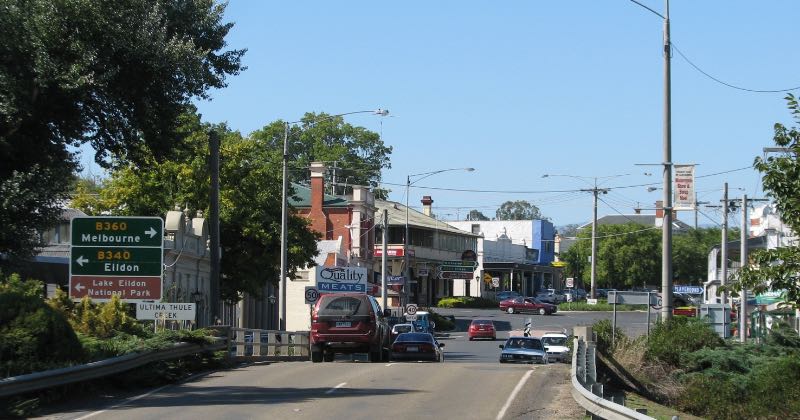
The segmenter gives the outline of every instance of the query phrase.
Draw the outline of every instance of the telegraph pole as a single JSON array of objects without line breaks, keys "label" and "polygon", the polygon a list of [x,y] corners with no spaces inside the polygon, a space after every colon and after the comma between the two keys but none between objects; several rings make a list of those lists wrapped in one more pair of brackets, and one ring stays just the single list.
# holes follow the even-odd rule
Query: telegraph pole
[{"label": "telegraph pole", "polygon": [[[749,236],[748,209],[747,195],[743,193],[742,202],[742,217],[740,241],[741,242],[740,251],[740,266],[739,270],[743,270],[748,261],[748,254],[747,239]],[[746,334],[745,330],[746,326],[746,288],[742,283],[741,287],[740,298],[739,323],[739,341],[743,343],[746,341]]]},{"label": "telegraph pole", "polygon": [[382,304],[382,308],[385,309],[387,308],[387,297],[388,293],[387,288],[387,248],[388,226],[388,210],[384,209],[383,213],[382,230]]},{"label": "telegraph pole", "polygon": [[662,322],[672,319],[673,302],[672,295],[673,290],[672,267],[672,177],[671,146],[671,51],[669,9],[669,0],[665,0],[664,35],[663,43],[664,65],[664,99],[663,144],[663,212],[664,210],[662,229],[662,305],[661,316]]},{"label": "telegraph pole", "polygon": [[[720,285],[725,286],[727,282],[727,257],[728,216],[728,183],[725,181],[723,189],[722,221],[721,244],[721,266]],[[727,292],[722,291],[721,302],[723,304],[727,304]]]},{"label": "telegraph pole", "polygon": [[583,189],[580,191],[593,192],[593,210],[592,227],[591,250],[590,270],[591,278],[590,298],[595,299],[596,297],[596,264],[597,242],[597,218],[598,194],[602,192],[604,194],[608,193],[608,188],[597,188],[597,179],[595,177],[594,188],[590,189]]}]

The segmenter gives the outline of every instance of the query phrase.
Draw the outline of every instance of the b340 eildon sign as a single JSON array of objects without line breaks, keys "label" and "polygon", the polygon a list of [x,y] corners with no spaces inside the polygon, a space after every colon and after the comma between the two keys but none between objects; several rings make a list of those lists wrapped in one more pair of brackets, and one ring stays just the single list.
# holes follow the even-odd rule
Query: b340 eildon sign
[{"label": "b340 eildon sign", "polygon": [[128,302],[159,301],[162,295],[163,251],[163,220],[158,217],[75,217],[71,224],[70,275],[70,298],[78,300],[86,296],[94,300],[101,301],[109,300],[115,295]]}]

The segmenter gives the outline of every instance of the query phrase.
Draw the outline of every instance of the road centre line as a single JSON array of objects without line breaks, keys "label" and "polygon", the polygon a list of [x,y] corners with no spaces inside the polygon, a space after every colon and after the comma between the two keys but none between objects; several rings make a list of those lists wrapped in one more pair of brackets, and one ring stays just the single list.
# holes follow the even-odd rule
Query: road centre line
[{"label": "road centre line", "polygon": [[330,394],[334,392],[336,390],[340,388],[341,388],[347,384],[348,383],[344,382],[339,384],[325,392],[325,394]]},{"label": "road centre line", "polygon": [[529,369],[526,373],[520,380],[509,396],[506,402],[501,409],[497,415],[496,420],[501,420],[504,416],[507,410],[510,406],[512,402],[515,398],[533,372],[533,369]]}]

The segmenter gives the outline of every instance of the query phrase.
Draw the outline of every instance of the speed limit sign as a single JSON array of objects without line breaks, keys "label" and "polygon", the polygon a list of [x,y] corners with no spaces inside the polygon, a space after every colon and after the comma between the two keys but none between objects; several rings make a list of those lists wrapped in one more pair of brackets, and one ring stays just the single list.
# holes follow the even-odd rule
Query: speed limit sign
[{"label": "speed limit sign", "polygon": [[305,302],[309,304],[313,304],[318,300],[319,296],[319,290],[312,286],[306,286],[305,289]]},{"label": "speed limit sign", "polygon": [[415,304],[408,304],[406,307],[406,313],[409,315],[415,315],[417,311],[417,305]]},{"label": "speed limit sign", "polygon": [[573,277],[570,277],[566,278],[566,287],[569,288],[573,288],[574,286],[574,279]]}]

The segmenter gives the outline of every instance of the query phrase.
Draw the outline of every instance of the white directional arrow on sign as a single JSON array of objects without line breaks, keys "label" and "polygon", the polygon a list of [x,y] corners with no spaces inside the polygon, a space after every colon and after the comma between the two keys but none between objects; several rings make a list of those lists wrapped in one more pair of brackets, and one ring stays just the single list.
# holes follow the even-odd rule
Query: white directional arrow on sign
[{"label": "white directional arrow on sign", "polygon": [[87,263],[91,260],[85,259],[82,255],[75,261],[82,267],[84,263]]},{"label": "white directional arrow on sign", "polygon": [[149,235],[150,238],[153,238],[155,234],[156,236],[157,231],[152,227],[150,227],[150,229],[144,232],[145,234]]},{"label": "white directional arrow on sign", "polygon": [[82,292],[80,291],[86,287],[81,284],[82,283],[78,283],[75,285],[75,289],[79,292]]}]

